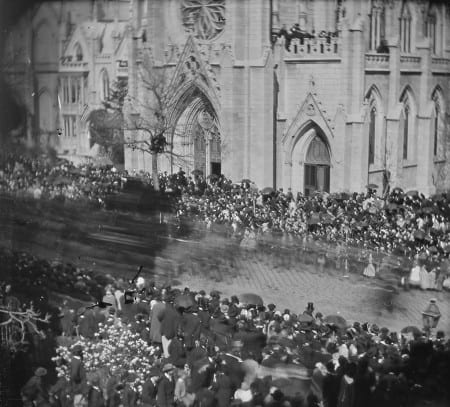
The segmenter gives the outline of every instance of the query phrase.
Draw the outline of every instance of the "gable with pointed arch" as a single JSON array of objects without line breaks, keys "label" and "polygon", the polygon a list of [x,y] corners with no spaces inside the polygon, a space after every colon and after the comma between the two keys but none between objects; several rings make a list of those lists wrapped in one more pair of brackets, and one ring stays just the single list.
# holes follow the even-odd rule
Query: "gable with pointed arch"
[{"label": "gable with pointed arch", "polygon": [[294,118],[288,126],[282,137],[282,143],[284,147],[284,151],[288,152],[292,150],[300,134],[302,134],[304,128],[314,124],[321,129],[327,140],[332,140],[334,137],[332,129],[330,124],[330,120],[325,116],[320,105],[312,93],[311,92],[306,96],[305,100]]}]

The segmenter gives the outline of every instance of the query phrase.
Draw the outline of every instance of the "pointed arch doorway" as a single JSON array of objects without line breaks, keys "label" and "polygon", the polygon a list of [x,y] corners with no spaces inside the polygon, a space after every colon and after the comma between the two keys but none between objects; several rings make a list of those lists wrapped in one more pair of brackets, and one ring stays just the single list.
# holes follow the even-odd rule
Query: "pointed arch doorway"
[{"label": "pointed arch doorway", "polygon": [[200,174],[206,177],[214,174],[220,176],[222,171],[221,162],[221,140],[218,119],[215,111],[208,99],[198,88],[194,88],[185,93],[180,101],[181,109],[181,113],[177,119],[172,139],[172,153],[170,159],[170,172],[173,173],[181,169],[188,175],[195,174]]},{"label": "pointed arch doorway", "polygon": [[304,192],[305,196],[309,196],[316,191],[326,192],[330,192],[330,157],[328,149],[325,143],[317,133],[309,144],[305,159],[304,170]]},{"label": "pointed arch doorway", "polygon": [[327,138],[319,126],[311,121],[303,125],[292,144],[290,167],[291,177],[290,187],[296,192],[300,192],[306,196],[310,196],[316,191],[330,192],[331,160],[331,153]]}]

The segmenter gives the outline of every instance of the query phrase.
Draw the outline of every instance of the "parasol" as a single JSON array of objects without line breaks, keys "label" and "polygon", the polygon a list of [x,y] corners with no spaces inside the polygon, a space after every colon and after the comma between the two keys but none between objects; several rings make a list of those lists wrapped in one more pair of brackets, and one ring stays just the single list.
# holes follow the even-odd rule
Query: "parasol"
[{"label": "parasol", "polygon": [[306,324],[310,323],[314,321],[314,319],[311,315],[307,314],[302,314],[298,316],[297,321],[302,324]]},{"label": "parasol", "polygon": [[337,327],[341,329],[346,329],[347,327],[347,321],[342,316],[338,315],[329,315],[324,318],[324,322],[327,324],[331,325],[335,325]]},{"label": "parasol", "polygon": [[414,238],[417,240],[423,240],[425,237],[425,232],[421,230],[416,230],[414,233]]},{"label": "parasol", "polygon": [[393,211],[398,209],[398,205],[395,203],[389,203],[386,207],[387,210],[389,211]]},{"label": "parasol", "polygon": [[198,169],[194,169],[196,170],[193,170],[191,174],[195,176],[199,175],[203,175],[203,171]]},{"label": "parasol", "polygon": [[196,305],[195,299],[194,299],[192,295],[186,294],[180,294],[175,298],[174,303],[175,307],[187,309],[192,307]]},{"label": "parasol", "polygon": [[253,293],[245,293],[238,296],[239,301],[244,304],[249,305],[262,306],[263,302],[262,298],[258,295]]},{"label": "parasol", "polygon": [[271,187],[264,187],[266,188],[262,189],[261,193],[264,195],[269,195],[273,193],[274,191],[275,190]]},{"label": "parasol", "polygon": [[406,195],[413,197],[417,197],[419,194],[417,190],[411,190],[407,192]]},{"label": "parasol", "polygon": [[72,182],[73,181],[69,178],[64,176],[60,176],[56,178],[53,183],[56,185],[71,184]]},{"label": "parasol", "polygon": [[379,188],[379,186],[373,183],[371,183],[365,186],[367,187],[365,188],[370,189],[375,189]]},{"label": "parasol", "polygon": [[420,329],[418,327],[414,326],[408,326],[404,328],[401,331],[402,334],[406,334],[410,333],[414,335],[421,335],[422,333]]}]

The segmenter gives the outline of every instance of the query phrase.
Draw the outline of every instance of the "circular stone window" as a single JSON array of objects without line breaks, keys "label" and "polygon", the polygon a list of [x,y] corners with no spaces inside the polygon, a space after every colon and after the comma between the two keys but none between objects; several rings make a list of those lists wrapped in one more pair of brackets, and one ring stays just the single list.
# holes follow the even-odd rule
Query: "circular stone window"
[{"label": "circular stone window", "polygon": [[181,8],[184,27],[189,31],[191,31],[198,39],[205,40],[211,40],[218,36],[223,30],[225,26],[225,0],[182,0],[181,4]]}]

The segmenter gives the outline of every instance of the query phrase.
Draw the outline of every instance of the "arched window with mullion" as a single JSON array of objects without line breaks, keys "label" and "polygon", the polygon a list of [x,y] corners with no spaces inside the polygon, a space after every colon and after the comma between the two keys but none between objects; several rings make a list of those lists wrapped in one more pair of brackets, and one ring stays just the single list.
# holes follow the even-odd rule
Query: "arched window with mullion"
[{"label": "arched window with mullion", "polygon": [[408,104],[404,107],[404,116],[403,137],[403,159],[406,160],[408,159],[409,137],[409,134],[410,128],[409,124],[410,120],[410,108]]},{"label": "arched window with mullion", "polygon": [[411,14],[409,8],[406,3],[403,7],[400,18],[400,43],[401,51],[407,53],[411,53],[411,19],[412,21]]},{"label": "arched window with mullion", "polygon": [[369,129],[369,152],[368,150],[369,155],[368,160],[370,165],[375,163],[376,135],[376,125],[377,113],[376,108],[377,107],[373,106],[370,110]]}]

